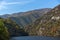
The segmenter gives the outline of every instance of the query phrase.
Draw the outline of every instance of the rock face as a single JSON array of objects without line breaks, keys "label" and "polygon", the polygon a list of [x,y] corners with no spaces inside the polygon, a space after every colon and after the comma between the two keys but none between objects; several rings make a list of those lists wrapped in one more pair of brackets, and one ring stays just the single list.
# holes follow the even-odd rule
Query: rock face
[{"label": "rock face", "polygon": [[50,8],[47,8],[43,9],[38,9],[30,11],[18,13],[14,13],[14,14],[8,16],[8,13],[6,17],[6,15],[1,16],[1,17],[5,18],[9,18],[8,17],[12,20],[16,22],[19,26],[23,27],[27,27],[26,26],[32,23],[37,19],[48,12],[48,11],[52,10]]},{"label": "rock face", "polygon": [[[60,36],[60,5],[57,6],[50,11],[46,14],[45,14],[34,22],[33,24],[26,27],[26,30],[30,35],[35,35],[48,36]],[[27,31],[27,30],[28,30],[29,31]]]},{"label": "rock face", "polygon": [[55,20],[59,20],[60,18],[60,16],[56,16],[58,17],[54,16],[50,19]]}]

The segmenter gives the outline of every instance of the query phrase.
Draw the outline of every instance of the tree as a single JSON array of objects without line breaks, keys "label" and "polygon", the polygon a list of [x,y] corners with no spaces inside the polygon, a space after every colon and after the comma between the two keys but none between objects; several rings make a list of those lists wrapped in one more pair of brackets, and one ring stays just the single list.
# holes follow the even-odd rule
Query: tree
[{"label": "tree", "polygon": [[0,40],[8,40],[9,36],[7,29],[4,25],[3,21],[4,20],[0,19]]}]

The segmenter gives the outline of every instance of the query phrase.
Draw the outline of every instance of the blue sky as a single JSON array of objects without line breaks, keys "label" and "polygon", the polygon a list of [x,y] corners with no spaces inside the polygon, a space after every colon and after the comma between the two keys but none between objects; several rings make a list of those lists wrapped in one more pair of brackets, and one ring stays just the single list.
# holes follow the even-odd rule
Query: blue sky
[{"label": "blue sky", "polygon": [[0,15],[6,14],[10,14],[14,13],[27,11],[37,9],[48,8],[52,8],[56,6],[60,3],[60,0],[0,0]]}]

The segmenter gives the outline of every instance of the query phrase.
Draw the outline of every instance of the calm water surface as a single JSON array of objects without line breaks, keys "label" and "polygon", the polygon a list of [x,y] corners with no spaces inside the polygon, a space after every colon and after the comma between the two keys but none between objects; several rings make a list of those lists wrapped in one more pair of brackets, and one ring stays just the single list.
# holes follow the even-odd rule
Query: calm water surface
[{"label": "calm water surface", "polygon": [[27,36],[23,37],[19,36],[21,37],[13,37],[9,40],[60,40],[60,37],[48,37],[36,36]]}]

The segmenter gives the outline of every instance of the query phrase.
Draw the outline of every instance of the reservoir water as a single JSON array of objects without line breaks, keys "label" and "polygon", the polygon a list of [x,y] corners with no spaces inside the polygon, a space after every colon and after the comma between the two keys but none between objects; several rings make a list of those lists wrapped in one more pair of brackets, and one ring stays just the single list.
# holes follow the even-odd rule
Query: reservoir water
[{"label": "reservoir water", "polygon": [[60,40],[60,37],[50,37],[38,36],[23,36],[25,37],[21,36],[23,37],[19,36],[21,37],[13,37],[9,40]]}]

